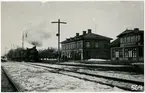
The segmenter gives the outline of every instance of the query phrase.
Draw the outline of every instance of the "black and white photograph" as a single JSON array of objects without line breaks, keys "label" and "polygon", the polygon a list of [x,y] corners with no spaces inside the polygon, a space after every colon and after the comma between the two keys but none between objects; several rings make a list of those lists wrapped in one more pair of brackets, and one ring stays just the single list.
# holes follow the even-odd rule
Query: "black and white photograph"
[{"label": "black and white photograph", "polygon": [[1,92],[144,92],[144,1],[123,1],[121,0],[111,1],[48,1],[38,1],[1,1]]}]

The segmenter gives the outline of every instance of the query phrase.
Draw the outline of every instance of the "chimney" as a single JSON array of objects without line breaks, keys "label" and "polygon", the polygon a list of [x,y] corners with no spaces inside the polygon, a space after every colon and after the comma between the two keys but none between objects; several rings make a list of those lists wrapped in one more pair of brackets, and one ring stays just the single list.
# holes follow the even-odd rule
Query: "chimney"
[{"label": "chimney", "polygon": [[138,28],[134,28],[135,31],[138,31],[140,29]]},{"label": "chimney", "polygon": [[70,38],[66,38],[67,42],[69,39]]},{"label": "chimney", "polygon": [[86,35],[86,31],[83,31],[83,35]]},{"label": "chimney", "polygon": [[90,28],[89,30],[88,28],[88,33],[92,33]]},{"label": "chimney", "polygon": [[36,49],[36,46],[32,47]]},{"label": "chimney", "polygon": [[76,36],[79,36],[79,33],[76,33]]}]

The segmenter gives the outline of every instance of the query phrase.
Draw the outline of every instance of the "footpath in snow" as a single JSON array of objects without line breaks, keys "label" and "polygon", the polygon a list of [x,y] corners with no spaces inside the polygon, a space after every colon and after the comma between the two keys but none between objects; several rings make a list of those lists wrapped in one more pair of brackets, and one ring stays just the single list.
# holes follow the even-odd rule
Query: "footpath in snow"
[{"label": "footpath in snow", "polygon": [[7,73],[11,78],[21,89],[21,90],[26,92],[27,91],[47,92],[91,92],[108,91],[124,91],[124,90],[114,87],[106,86],[108,85],[103,85],[98,83],[87,81],[82,80],[77,78],[72,77],[60,74],[54,73],[49,72],[47,69],[42,68],[38,68],[31,66],[25,65],[25,63],[20,63],[16,62],[12,63],[13,62],[8,62],[6,63],[2,63],[3,68],[7,71]]}]

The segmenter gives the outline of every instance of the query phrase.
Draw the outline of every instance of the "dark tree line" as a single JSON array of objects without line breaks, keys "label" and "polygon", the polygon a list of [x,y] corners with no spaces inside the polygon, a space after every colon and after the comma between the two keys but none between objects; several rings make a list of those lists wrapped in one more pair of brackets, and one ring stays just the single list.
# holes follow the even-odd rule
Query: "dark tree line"
[{"label": "dark tree line", "polygon": [[53,48],[49,48],[49,47],[46,49],[41,50],[37,51],[39,52],[39,57],[42,58],[56,59],[58,56],[57,49]]},{"label": "dark tree line", "polygon": [[23,53],[24,49],[20,48],[16,48],[18,49],[13,49],[9,50],[9,51],[6,55],[9,60],[19,60],[23,57]]}]

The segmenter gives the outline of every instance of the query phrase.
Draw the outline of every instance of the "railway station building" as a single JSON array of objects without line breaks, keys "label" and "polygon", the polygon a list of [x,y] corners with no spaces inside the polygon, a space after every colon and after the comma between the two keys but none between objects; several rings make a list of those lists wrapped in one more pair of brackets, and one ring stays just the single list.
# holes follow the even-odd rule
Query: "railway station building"
[{"label": "railway station building", "polygon": [[139,28],[134,28],[133,30],[131,29],[127,29],[117,36],[117,39],[112,42],[111,45],[111,59],[114,60],[123,60],[138,61],[143,61],[144,59],[144,32],[143,30],[139,30]]},{"label": "railway station building", "polygon": [[73,37],[68,38],[65,40],[61,42],[62,52],[61,50],[62,54],[61,57],[67,57],[69,59],[76,60],[80,60],[81,58],[81,60],[93,58],[106,59],[110,59],[110,40],[111,40],[113,39],[105,36],[104,36],[93,33],[91,29],[88,29],[88,32],[84,31],[83,30],[83,34],[81,35],[78,33]]}]

